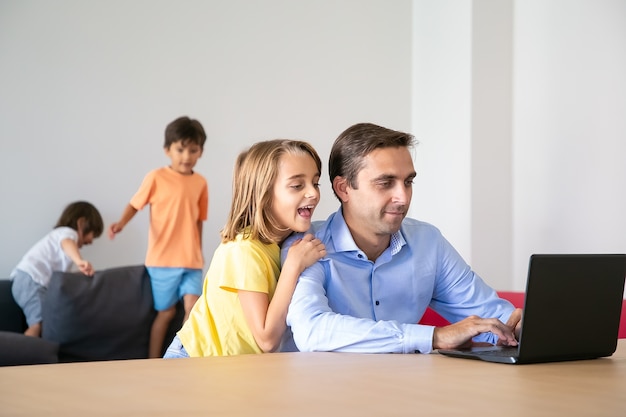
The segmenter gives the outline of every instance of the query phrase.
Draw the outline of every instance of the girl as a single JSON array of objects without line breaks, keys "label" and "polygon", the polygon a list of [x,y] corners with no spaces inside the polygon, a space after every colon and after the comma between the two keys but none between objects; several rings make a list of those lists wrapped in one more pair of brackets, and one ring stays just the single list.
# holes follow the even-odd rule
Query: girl
[{"label": "girl", "polygon": [[291,247],[280,271],[280,245],[293,231],[305,232],[310,228],[312,215],[320,199],[319,184],[321,161],[315,149],[306,142],[291,140],[271,140],[257,143],[239,155],[235,164],[231,210],[225,226],[221,233],[222,242],[215,252],[203,285],[203,293],[165,354],[165,358],[193,357],[271,352],[278,350],[286,325],[287,309],[300,273],[325,255],[326,251],[321,241],[308,234]]},{"label": "girl", "polygon": [[70,204],[65,208],[54,229],[35,244],[22,258],[11,274],[13,295],[17,303],[23,309],[28,325],[25,334],[31,336],[40,337],[42,322],[42,304],[46,294],[47,286],[54,271],[69,271],[74,263],[83,274],[91,276],[94,272],[92,265],[81,257],[79,250],[83,245],[91,244],[94,239],[100,236],[103,230],[103,220],[97,209],[88,202],[79,201]]}]

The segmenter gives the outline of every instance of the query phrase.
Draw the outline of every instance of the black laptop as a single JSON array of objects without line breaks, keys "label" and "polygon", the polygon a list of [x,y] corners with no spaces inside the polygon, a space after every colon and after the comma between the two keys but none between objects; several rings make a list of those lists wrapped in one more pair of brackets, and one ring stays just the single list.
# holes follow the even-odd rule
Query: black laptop
[{"label": "black laptop", "polygon": [[534,254],[530,258],[521,333],[518,347],[494,346],[439,350],[442,355],[511,364],[521,364],[591,359],[612,355],[616,351],[626,272],[626,254],[575,254],[559,255]]}]

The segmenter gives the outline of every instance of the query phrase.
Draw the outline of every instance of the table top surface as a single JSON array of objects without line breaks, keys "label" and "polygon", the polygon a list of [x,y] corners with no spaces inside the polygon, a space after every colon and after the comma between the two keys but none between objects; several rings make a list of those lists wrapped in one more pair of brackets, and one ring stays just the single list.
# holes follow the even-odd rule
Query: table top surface
[{"label": "table top surface", "polygon": [[527,365],[508,365],[445,357],[436,353],[424,354],[276,353],[272,354],[166,360],[158,359],[0,367],[0,416],[62,415],[67,416],[109,416],[116,415],[149,416],[170,415],[191,416],[195,415],[350,416],[463,415],[500,416],[609,416],[626,415],[626,340],[620,340],[616,353],[611,357],[591,360]]}]

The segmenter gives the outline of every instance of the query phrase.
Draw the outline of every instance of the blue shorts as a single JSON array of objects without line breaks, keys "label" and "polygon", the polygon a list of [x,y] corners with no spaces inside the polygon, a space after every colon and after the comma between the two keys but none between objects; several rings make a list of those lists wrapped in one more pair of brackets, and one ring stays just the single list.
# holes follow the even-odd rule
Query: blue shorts
[{"label": "blue shorts", "polygon": [[166,310],[174,305],[187,294],[191,294],[199,296],[202,294],[203,278],[201,269],[159,267],[147,267],[151,283],[155,310],[160,311]]},{"label": "blue shorts", "polygon": [[189,358],[189,355],[182,344],[177,334],[170,345],[167,349],[163,357],[163,358],[167,359],[184,358]]},{"label": "blue shorts", "polygon": [[42,304],[47,292],[47,288],[35,282],[29,274],[21,270],[17,269],[11,276],[12,281],[12,293],[16,303],[20,306],[23,311],[29,326],[42,322]]}]

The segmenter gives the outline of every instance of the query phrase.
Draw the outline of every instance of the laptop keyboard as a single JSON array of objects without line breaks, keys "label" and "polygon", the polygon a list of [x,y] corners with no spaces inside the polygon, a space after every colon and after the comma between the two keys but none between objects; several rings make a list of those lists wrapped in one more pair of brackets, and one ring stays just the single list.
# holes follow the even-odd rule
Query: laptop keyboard
[{"label": "laptop keyboard", "polygon": [[496,349],[480,351],[479,355],[484,356],[509,357],[513,357],[517,356],[518,352],[518,347],[501,347]]}]

